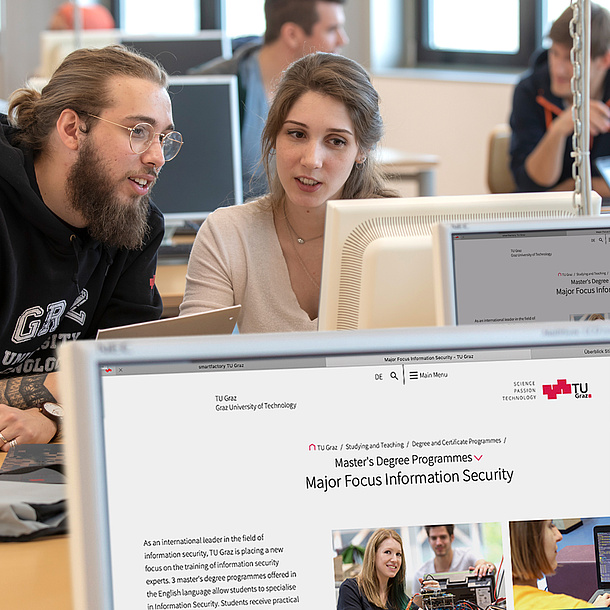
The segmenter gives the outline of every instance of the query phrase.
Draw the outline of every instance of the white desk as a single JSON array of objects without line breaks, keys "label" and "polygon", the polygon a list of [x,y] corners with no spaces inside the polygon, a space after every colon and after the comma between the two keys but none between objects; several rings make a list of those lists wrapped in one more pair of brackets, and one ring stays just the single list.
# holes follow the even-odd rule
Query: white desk
[{"label": "white desk", "polygon": [[436,181],[435,170],[439,163],[439,158],[437,155],[421,153],[410,153],[391,148],[384,147],[379,150],[378,155],[379,161],[382,168],[392,180],[412,180],[417,181],[419,196],[432,196],[436,194]]}]

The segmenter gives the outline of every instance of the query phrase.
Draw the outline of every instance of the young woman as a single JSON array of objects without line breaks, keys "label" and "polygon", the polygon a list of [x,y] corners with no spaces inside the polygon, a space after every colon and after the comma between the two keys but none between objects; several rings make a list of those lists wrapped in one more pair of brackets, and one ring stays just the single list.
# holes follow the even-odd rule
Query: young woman
[{"label": "young woman", "polygon": [[599,607],[605,607],[610,606],[610,595],[606,594],[598,596],[593,605],[573,597],[562,594],[555,594],[537,588],[537,581],[545,575],[550,575],[554,573],[557,567],[557,543],[562,539],[562,535],[551,520],[531,521],[510,522],[511,557],[513,581],[513,593],[515,610],[552,610]]},{"label": "young woman", "polygon": [[240,304],[242,308],[238,321],[239,332],[266,332],[315,330],[317,325],[326,202],[330,199],[351,199],[396,196],[387,189],[372,154],[383,133],[378,96],[365,70],[355,62],[339,55],[318,53],[303,57],[286,70],[274,96],[263,135],[263,160],[270,186],[270,194],[240,206],[220,208],[209,216],[198,233],[189,262],[185,295],[180,311],[181,315]]},{"label": "young woman", "polygon": [[405,580],[406,570],[402,540],[400,536],[395,530],[387,529],[378,529],[371,536],[367,544],[364,555],[362,569],[359,575],[355,578],[346,579],[340,586],[337,610],[403,610],[410,606],[414,608],[405,592]]}]

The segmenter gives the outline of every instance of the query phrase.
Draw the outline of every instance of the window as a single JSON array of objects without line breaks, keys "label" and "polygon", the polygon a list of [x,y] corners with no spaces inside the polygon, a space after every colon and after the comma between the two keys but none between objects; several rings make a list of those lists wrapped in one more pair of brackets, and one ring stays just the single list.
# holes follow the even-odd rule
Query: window
[{"label": "window", "polygon": [[139,35],[152,34],[161,35],[192,34],[200,29],[200,21],[199,0],[174,0],[170,3],[165,0],[122,0],[120,8],[120,26],[128,35]]},{"label": "window", "polygon": [[264,6],[264,0],[237,0],[225,0],[225,9],[226,29],[227,35],[231,38],[254,35],[259,35],[263,34],[265,29]]},{"label": "window", "polygon": [[[433,64],[455,64],[476,66],[511,67],[521,68],[527,65],[531,55],[542,45],[552,23],[570,4],[569,0],[475,0],[463,0],[459,3],[452,0],[415,0],[417,12],[417,29],[411,34],[417,37],[417,58],[412,62],[418,65]],[[610,10],[610,0],[596,0],[600,4]]]},{"label": "window", "polygon": [[264,0],[181,0],[174,0],[170,3],[165,0],[112,0],[112,9],[118,25],[130,35],[141,34],[182,34],[187,35],[203,29],[224,29],[230,38],[262,34],[265,28],[264,7]]},{"label": "window", "polygon": [[526,65],[530,56],[541,43],[540,10],[532,0],[463,0],[459,2],[448,0],[418,0],[418,48],[417,63],[422,64],[472,64],[510,67]]}]

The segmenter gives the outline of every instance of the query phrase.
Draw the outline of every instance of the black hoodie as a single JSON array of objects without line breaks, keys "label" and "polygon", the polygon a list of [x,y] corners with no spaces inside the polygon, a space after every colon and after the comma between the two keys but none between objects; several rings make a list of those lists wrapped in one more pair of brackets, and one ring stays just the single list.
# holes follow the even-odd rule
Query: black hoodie
[{"label": "black hoodie", "polygon": [[162,311],[162,301],[154,283],[158,249],[164,233],[163,216],[151,202],[148,219],[150,233],[141,250],[130,250],[107,247],[89,236],[86,229],[75,229],[60,219],[44,204],[36,182],[32,154],[11,144],[11,137],[16,131],[8,125],[5,114],[0,117],[0,376],[54,372],[57,368],[56,347],[66,340],[95,338],[98,329],[158,319]]}]

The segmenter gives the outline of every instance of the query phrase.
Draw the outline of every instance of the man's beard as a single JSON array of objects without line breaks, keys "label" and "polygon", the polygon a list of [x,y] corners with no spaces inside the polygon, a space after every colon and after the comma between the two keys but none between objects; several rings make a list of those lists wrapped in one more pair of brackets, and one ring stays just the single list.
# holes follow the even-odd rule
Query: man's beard
[{"label": "man's beard", "polygon": [[102,158],[87,139],[80,151],[77,160],[68,174],[66,188],[72,208],[83,216],[90,236],[108,246],[133,250],[141,248],[150,230],[147,220],[149,208],[149,196],[134,196],[132,202],[121,201],[116,195],[117,185],[109,182]]}]

